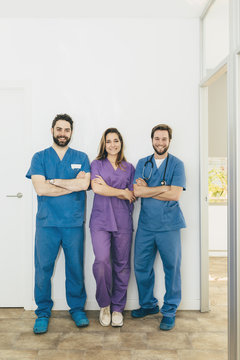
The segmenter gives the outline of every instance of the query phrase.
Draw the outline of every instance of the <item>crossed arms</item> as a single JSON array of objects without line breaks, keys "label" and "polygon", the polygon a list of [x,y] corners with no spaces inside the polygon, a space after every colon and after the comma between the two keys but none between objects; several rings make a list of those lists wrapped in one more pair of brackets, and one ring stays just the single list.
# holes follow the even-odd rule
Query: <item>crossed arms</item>
[{"label": "crossed arms", "polygon": [[130,204],[131,203],[136,200],[133,191],[129,190],[128,188],[124,189],[120,189],[112,187],[108,185],[107,184],[101,176],[97,175],[96,174],[96,178],[91,181],[91,185],[93,192],[99,195],[112,197],[110,196],[114,196],[120,198],[118,199],[129,200]]},{"label": "crossed arms", "polygon": [[136,179],[136,184],[134,184],[134,194],[136,197],[149,198],[153,198],[158,200],[167,201],[178,201],[182,192],[183,188],[178,186],[163,186],[149,187],[147,183],[141,178]]},{"label": "crossed arms", "polygon": [[75,179],[54,179],[54,184],[50,184],[49,180],[46,180],[44,176],[40,175],[32,175],[31,179],[36,192],[40,196],[49,196],[53,197],[65,195],[74,192],[78,191],[87,190],[89,186],[90,180],[90,173],[86,173],[81,170]]}]

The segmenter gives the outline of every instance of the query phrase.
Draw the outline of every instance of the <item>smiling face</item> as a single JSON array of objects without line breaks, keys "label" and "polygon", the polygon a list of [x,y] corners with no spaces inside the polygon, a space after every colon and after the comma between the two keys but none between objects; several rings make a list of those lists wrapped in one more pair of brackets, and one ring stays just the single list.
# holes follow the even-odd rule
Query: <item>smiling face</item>
[{"label": "smiling face", "polygon": [[164,157],[166,157],[162,155],[165,155],[170,145],[170,141],[168,131],[166,130],[156,130],[153,135],[152,141],[152,145],[155,151],[156,155],[158,155]]},{"label": "smiling face", "polygon": [[121,143],[119,138],[117,134],[115,133],[108,133],[106,136],[105,145],[105,149],[108,155],[113,156],[117,156],[117,155],[121,150]]},{"label": "smiling face", "polygon": [[51,129],[52,134],[54,143],[59,146],[62,147],[63,147],[67,146],[71,139],[72,132],[70,123],[68,121],[62,120],[58,120],[55,125],[54,128]]}]

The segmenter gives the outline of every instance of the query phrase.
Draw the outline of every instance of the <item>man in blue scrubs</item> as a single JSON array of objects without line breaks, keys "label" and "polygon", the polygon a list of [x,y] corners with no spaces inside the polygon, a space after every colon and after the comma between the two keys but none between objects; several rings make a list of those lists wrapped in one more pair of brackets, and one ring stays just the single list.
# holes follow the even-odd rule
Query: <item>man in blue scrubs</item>
[{"label": "man in blue scrubs", "polygon": [[38,196],[38,209],[36,219],[35,252],[35,301],[37,305],[36,313],[37,317],[33,330],[35,334],[46,333],[53,304],[51,297],[51,278],[53,273],[55,261],[61,244],[65,255],[66,287],[66,296],[72,318],[78,327],[87,326],[89,322],[84,311],[86,296],[83,271],[83,249],[84,235],[83,228],[85,204],[85,191],[88,187],[90,182],[90,167],[87,155],[83,152],[71,149],[68,145],[71,139],[73,128],[73,120],[66,114],[56,115],[52,123],[53,146],[36,153],[32,159],[31,165],[26,177],[31,179]]},{"label": "man in blue scrubs", "polygon": [[172,129],[164,123],[153,127],[151,135],[154,154],[140,160],[137,165],[135,174],[134,185],[134,193],[136,197],[141,197],[141,209],[135,243],[135,257],[134,262],[136,279],[138,287],[140,308],[132,311],[131,315],[135,318],[140,318],[150,314],[155,314],[159,312],[158,300],[153,296],[154,284],[154,271],[153,267],[157,251],[158,250],[162,260],[165,277],[165,285],[166,291],[162,308],[160,310],[163,316],[160,325],[160,330],[170,330],[174,327],[176,311],[181,301],[181,276],[180,272],[181,258],[181,248],[180,229],[186,227],[185,221],[178,201],[182,192],[186,186],[185,174],[183,162],[167,152],[172,138]]}]

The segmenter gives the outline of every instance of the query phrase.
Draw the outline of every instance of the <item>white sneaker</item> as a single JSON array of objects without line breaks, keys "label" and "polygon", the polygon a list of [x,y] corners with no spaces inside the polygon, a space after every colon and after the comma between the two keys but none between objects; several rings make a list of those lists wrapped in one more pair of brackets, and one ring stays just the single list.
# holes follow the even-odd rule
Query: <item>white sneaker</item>
[{"label": "white sneaker", "polygon": [[123,316],[121,312],[113,311],[112,316],[112,321],[111,325],[114,327],[119,327],[123,326]]},{"label": "white sneaker", "polygon": [[101,308],[100,309],[99,321],[102,326],[109,326],[111,321],[110,306],[109,304],[109,306]]}]

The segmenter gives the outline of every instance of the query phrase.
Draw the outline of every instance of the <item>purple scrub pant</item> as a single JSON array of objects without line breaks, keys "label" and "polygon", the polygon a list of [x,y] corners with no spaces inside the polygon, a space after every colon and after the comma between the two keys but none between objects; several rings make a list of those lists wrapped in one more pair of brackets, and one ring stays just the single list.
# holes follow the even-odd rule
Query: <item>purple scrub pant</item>
[{"label": "purple scrub pant", "polygon": [[95,256],[95,260],[93,266],[93,272],[96,282],[96,298],[99,305],[101,307],[111,306],[111,310],[121,312],[123,311],[126,303],[128,282],[130,275],[130,259],[132,236],[132,232],[126,233],[112,232],[96,230],[91,229],[92,243]]}]

